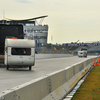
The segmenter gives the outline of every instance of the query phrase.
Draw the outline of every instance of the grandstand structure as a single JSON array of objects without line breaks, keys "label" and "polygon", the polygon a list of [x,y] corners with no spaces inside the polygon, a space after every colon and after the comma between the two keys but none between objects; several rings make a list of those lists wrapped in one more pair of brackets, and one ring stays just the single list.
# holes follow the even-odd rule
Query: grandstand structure
[{"label": "grandstand structure", "polygon": [[[24,37],[30,39],[35,39],[36,43],[36,47],[40,47],[38,48],[43,47],[44,44],[47,44],[48,34],[48,25],[42,25],[42,23],[45,17],[49,17],[46,15],[45,16],[41,16],[33,18],[27,19],[14,19],[6,18],[2,20],[0,20],[0,24],[5,24],[10,25],[8,24],[14,25],[19,24],[23,25],[23,31],[25,35]],[[40,20],[38,23],[38,18]]]},{"label": "grandstand structure", "polygon": [[[85,46],[86,49],[87,47],[87,51],[88,55],[100,55],[100,46]],[[81,51],[81,48],[85,47],[83,46],[79,46],[77,49],[73,50],[73,54],[76,55],[77,55],[78,51]]]},{"label": "grandstand structure", "polygon": [[100,42],[99,41],[95,42],[97,41],[93,42],[85,43],[65,43],[62,45],[68,48],[71,47],[77,47],[77,49],[72,50],[68,50],[71,52],[75,55],[77,55],[78,51],[81,51],[82,48],[86,48],[88,53],[88,55],[100,55]]}]

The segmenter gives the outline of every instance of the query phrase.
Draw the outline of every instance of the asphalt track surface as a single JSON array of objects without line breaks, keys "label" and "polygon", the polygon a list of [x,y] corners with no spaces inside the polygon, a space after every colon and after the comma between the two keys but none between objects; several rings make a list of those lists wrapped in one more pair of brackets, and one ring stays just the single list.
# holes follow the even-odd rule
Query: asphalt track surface
[{"label": "asphalt track surface", "polygon": [[45,75],[48,74],[49,74],[55,71],[63,69],[76,63],[84,61],[90,58],[95,57],[93,56],[89,56],[86,58],[80,58],[76,56],[71,57],[57,58],[43,59],[35,60],[35,66],[33,66],[31,71],[30,72],[28,68],[11,68],[8,70],[5,69],[7,68],[0,68],[0,92],[2,92],[6,90],[14,87],[25,83],[40,77]]}]

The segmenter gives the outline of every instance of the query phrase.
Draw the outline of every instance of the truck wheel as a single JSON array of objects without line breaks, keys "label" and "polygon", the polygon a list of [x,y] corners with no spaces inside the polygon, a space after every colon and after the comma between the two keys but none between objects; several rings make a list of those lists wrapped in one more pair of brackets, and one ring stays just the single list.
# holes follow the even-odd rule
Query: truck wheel
[{"label": "truck wheel", "polygon": [[8,64],[6,69],[9,70],[9,67]]},{"label": "truck wheel", "polygon": [[29,66],[29,70],[31,70],[31,66]]}]

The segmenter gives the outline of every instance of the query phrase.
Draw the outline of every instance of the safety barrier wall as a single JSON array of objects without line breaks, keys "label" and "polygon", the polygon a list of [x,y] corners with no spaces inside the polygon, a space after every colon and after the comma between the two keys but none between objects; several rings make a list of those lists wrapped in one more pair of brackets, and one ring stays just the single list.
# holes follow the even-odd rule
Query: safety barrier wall
[{"label": "safety barrier wall", "polygon": [[35,54],[35,59],[41,59],[54,58],[67,57],[72,57],[74,55],[68,54]]},{"label": "safety barrier wall", "polygon": [[37,79],[33,80],[29,82],[16,87],[15,87],[3,92],[4,93],[0,93],[0,100],[62,100],[62,99],[65,95],[69,93],[69,92],[82,77],[88,72],[90,68],[93,64],[95,58],[90,58],[92,59],[89,59],[83,62],[79,62],[79,63],[73,65],[61,70],[54,72],[50,74],[48,74]]}]

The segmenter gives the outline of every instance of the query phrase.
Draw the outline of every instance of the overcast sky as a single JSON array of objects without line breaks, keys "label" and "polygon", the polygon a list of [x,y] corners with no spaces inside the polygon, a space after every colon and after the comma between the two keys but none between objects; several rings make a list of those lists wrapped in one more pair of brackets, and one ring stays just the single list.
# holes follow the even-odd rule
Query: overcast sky
[{"label": "overcast sky", "polygon": [[[4,18],[3,17],[3,10],[5,13],[5,17],[15,19],[21,19],[37,17],[47,15],[49,16],[45,18],[42,24],[48,24],[49,28],[48,35],[48,43],[66,43],[75,42],[78,40],[80,40],[80,42],[96,41],[100,41],[100,0],[0,0],[0,19]],[[53,40],[51,40],[51,35],[53,38]]]}]

